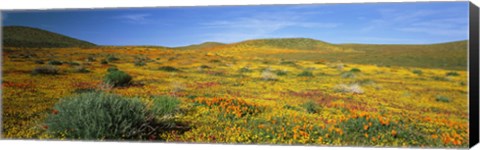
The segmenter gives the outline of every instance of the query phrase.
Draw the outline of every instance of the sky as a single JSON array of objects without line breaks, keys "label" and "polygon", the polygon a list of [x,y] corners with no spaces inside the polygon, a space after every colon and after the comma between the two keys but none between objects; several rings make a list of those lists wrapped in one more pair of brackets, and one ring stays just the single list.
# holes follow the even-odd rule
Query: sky
[{"label": "sky", "polygon": [[375,3],[351,4],[277,5],[224,6],[178,7],[94,9],[2,11],[2,26],[16,25],[34,27],[47,30],[101,45],[153,45],[174,47],[213,41],[213,42],[232,43],[250,39],[273,38],[294,38],[298,37],[311,38],[337,44],[344,43],[393,44],[427,44],[463,40],[468,39],[468,2],[418,2],[414,3]]}]

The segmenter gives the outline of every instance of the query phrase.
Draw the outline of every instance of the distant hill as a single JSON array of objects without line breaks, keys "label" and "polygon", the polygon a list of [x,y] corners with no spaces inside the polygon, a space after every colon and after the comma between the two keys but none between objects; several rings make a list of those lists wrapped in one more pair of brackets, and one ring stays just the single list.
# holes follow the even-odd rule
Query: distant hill
[{"label": "distant hill", "polygon": [[261,47],[272,48],[285,49],[306,50],[319,50],[332,48],[337,46],[335,46],[329,43],[318,40],[307,38],[273,38],[269,39],[261,39],[249,40],[231,44],[231,45],[235,46],[244,47]]},{"label": "distant hill", "polygon": [[186,46],[178,47],[174,47],[175,49],[190,50],[198,50],[212,48],[218,46],[226,45],[224,43],[214,42],[205,42],[200,44],[195,44]]},{"label": "distant hill", "polygon": [[[414,45],[404,45],[394,44],[390,45],[384,44],[340,44],[339,47],[350,48],[364,53],[353,54],[341,57],[343,60],[348,62],[355,63],[377,64],[381,65],[404,66],[419,67],[438,68],[462,70],[466,70],[468,58],[467,59],[468,43],[466,39],[461,41],[434,44]],[[331,59],[336,56],[327,56]]]},{"label": "distant hill", "polygon": [[4,26],[2,31],[3,33],[2,37],[3,41],[3,47],[43,47],[47,48],[62,47],[84,47],[95,46],[95,44],[85,41],[80,40],[63,35],[44,30],[36,28],[19,26]]}]

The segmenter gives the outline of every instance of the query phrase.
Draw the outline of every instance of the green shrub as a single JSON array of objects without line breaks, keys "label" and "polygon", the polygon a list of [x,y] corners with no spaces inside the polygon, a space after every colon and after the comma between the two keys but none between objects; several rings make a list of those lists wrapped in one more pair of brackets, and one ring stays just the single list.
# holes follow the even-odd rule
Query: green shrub
[{"label": "green shrub", "polygon": [[122,71],[111,71],[106,74],[104,78],[104,83],[110,84],[111,85],[115,87],[122,86],[124,86],[129,85],[132,79],[132,77],[126,73]]},{"label": "green shrub", "polygon": [[41,74],[46,75],[55,75],[59,74],[59,69],[57,67],[50,65],[46,65],[48,66],[39,66],[33,69],[32,72],[33,75],[37,75]]},{"label": "green shrub", "polygon": [[349,71],[352,72],[361,72],[361,70],[357,68],[353,68]]},{"label": "green shrub", "polygon": [[120,70],[116,67],[109,67],[107,70],[107,72],[110,72],[116,71]]},{"label": "green shrub", "polygon": [[291,65],[295,66],[298,65],[294,62],[292,61],[283,61],[279,64],[284,65]]},{"label": "green shrub", "polygon": [[52,60],[47,63],[50,65],[62,65],[63,63],[59,61],[55,60]]},{"label": "green shrub", "polygon": [[91,71],[87,69],[83,66],[76,66],[78,67],[74,67],[73,70],[74,72],[79,73],[88,73]]},{"label": "green shrub", "polygon": [[412,71],[414,74],[421,75],[424,73],[420,70],[414,70]]},{"label": "green shrub", "polygon": [[119,58],[118,58],[113,55],[108,55],[106,59],[106,61],[110,62],[119,60]]},{"label": "green shrub", "polygon": [[305,70],[299,74],[298,75],[298,76],[305,77],[313,77],[314,76],[312,72],[307,70]]},{"label": "green shrub", "polygon": [[436,96],[436,101],[441,102],[450,102],[450,99],[447,97],[439,95]]},{"label": "green shrub", "polygon": [[460,75],[456,72],[448,72],[447,71],[446,76],[458,76]]},{"label": "green shrub", "polygon": [[207,65],[201,65],[200,68],[203,69],[210,69],[211,67]]},{"label": "green shrub", "polygon": [[71,66],[79,66],[81,64],[77,62],[68,62],[67,64]]},{"label": "green shrub", "polygon": [[180,71],[180,70],[174,67],[170,66],[161,66],[163,67],[159,67],[159,70],[170,72],[175,72]]},{"label": "green shrub", "polygon": [[283,76],[287,75],[288,72],[285,70],[278,70],[276,74],[279,76]]},{"label": "green shrub", "polygon": [[135,66],[145,66],[146,64],[146,62],[144,61],[136,60],[134,63]]},{"label": "green shrub", "polygon": [[145,105],[138,99],[132,98],[126,98],[118,95],[96,92],[88,92],[61,99],[54,107],[54,111],[46,119],[45,123],[48,128],[47,132],[56,137],[64,137],[68,139],[97,140],[140,139],[145,138],[149,130],[148,125],[150,125],[153,120],[151,117],[151,113],[147,110]]},{"label": "green shrub", "polygon": [[108,61],[104,59],[105,60],[101,60],[101,64],[105,64],[104,65],[108,64]]},{"label": "green shrub", "polygon": [[301,106],[309,113],[317,113],[318,111],[317,104],[313,101],[309,101],[305,103]]},{"label": "green shrub", "polygon": [[210,62],[215,63],[220,63],[221,61],[217,59],[212,59],[214,60],[210,60]]}]

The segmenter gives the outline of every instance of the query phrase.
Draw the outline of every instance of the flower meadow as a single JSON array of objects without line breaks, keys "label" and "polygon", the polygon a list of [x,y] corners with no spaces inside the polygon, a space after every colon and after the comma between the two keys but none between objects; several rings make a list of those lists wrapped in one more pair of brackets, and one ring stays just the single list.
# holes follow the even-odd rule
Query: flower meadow
[{"label": "flower meadow", "polygon": [[4,50],[2,65],[3,137],[13,139],[109,140],[123,140],[189,143],[266,144],[283,144],[327,146],[377,146],[410,147],[468,147],[468,102],[467,71],[461,70],[346,63],[336,61],[291,59],[262,56],[278,54],[304,53],[296,50],[243,51],[234,49],[228,52],[216,49],[202,50],[175,50],[157,47],[94,47],[90,48],[9,48]]}]

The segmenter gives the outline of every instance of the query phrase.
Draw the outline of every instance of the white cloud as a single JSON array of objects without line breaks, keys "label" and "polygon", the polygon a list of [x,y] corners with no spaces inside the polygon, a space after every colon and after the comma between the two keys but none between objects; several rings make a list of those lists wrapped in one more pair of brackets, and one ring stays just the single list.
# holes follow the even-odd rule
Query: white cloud
[{"label": "white cloud", "polygon": [[[224,20],[220,20],[202,23],[199,25],[204,28],[209,28],[222,29],[225,31],[221,33],[205,34],[206,38],[213,41],[226,41],[230,42],[243,40],[244,39],[263,38],[272,37],[276,32],[286,28],[293,27],[301,28],[318,29],[322,29],[335,28],[341,25],[340,23],[328,22],[316,22],[308,21],[307,17],[313,15],[317,16],[324,12],[282,12],[260,13],[256,12],[254,16],[243,17]],[[276,34],[275,37],[279,37]]]},{"label": "white cloud", "polygon": [[[455,14],[457,14],[463,9],[452,8],[445,10],[417,10],[413,11],[409,10],[381,9],[377,10],[381,17],[370,21],[367,25],[360,29],[361,32],[370,32],[381,29],[384,30],[394,30],[404,32],[415,33],[419,33],[432,35],[453,36],[461,36],[466,35],[467,31],[466,27],[468,26],[468,19],[465,14],[463,17]],[[440,15],[443,18],[438,19]]]},{"label": "white cloud", "polygon": [[146,18],[152,15],[150,14],[125,14],[127,15],[123,15],[112,17],[115,19],[121,19],[127,22],[131,23],[135,23],[144,24],[149,22],[148,18]]}]

